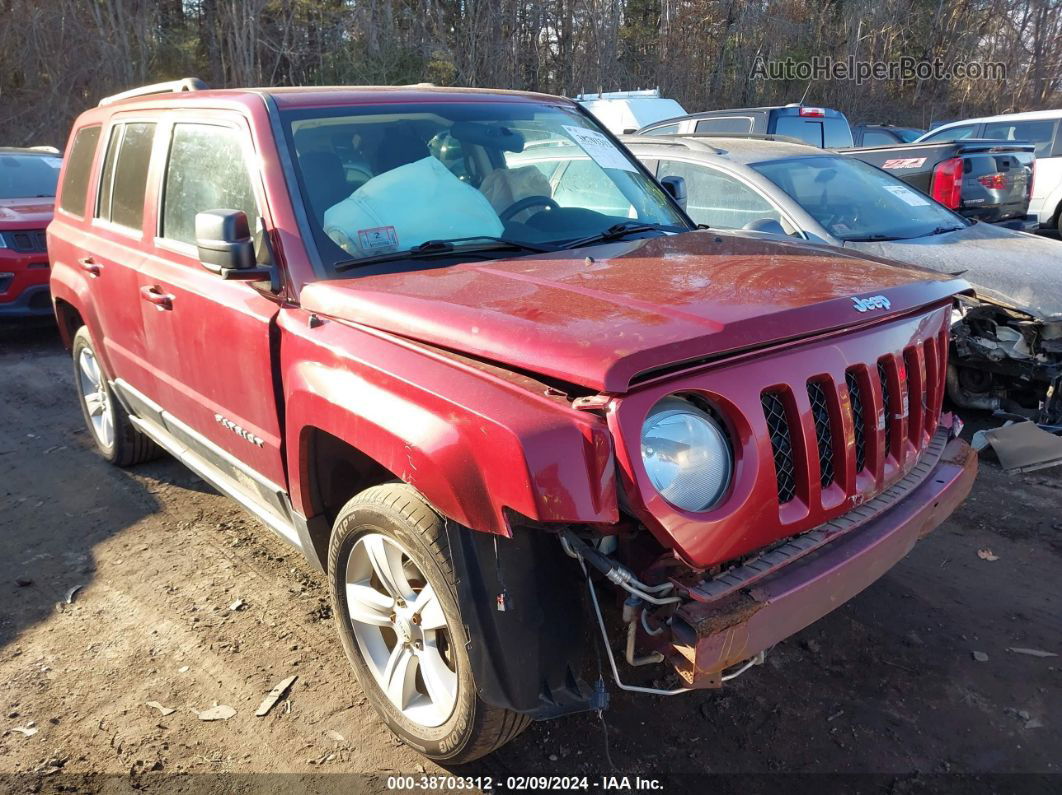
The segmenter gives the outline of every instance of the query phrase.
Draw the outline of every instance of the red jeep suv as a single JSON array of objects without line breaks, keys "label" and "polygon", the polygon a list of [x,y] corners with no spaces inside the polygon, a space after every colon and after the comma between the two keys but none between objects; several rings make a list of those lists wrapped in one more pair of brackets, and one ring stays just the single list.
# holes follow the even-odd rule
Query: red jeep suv
[{"label": "red jeep suv", "polygon": [[575,102],[545,95],[427,87],[212,90],[188,80],[126,92],[81,115],[70,137],[55,219],[48,230],[55,312],[72,354],[81,409],[102,456],[124,467],[167,451],[240,504],[327,574],[340,638],[364,691],[392,731],[429,757],[456,763],[488,753],[517,735],[530,721],[607,705],[607,687],[593,662],[600,641],[616,687],[651,694],[717,687],[759,661],[770,647],[837,607],[884,573],[961,502],[974,481],[976,462],[943,405],[952,296],[968,287],[961,280],[828,250],[694,228],[682,209],[682,182],[661,185]]},{"label": "red jeep suv", "polygon": [[51,148],[0,148],[0,319],[52,316],[52,305],[48,294],[49,266],[45,243],[45,229],[52,218],[54,198],[62,160],[58,152]]}]

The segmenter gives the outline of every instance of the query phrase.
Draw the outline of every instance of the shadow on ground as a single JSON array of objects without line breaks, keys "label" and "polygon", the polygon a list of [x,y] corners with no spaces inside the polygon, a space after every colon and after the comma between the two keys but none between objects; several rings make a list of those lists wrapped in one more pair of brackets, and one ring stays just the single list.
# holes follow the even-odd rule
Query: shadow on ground
[{"label": "shadow on ground", "polygon": [[[96,569],[92,548],[158,510],[158,501],[133,477],[99,459],[77,408],[71,368],[53,324],[37,322],[30,325],[0,325],[0,378],[3,382],[4,399],[0,401],[0,596],[5,608],[0,616],[0,649],[14,640],[24,629],[54,613],[92,581]],[[214,493],[211,488],[168,457],[141,467],[139,471],[193,490]]]}]

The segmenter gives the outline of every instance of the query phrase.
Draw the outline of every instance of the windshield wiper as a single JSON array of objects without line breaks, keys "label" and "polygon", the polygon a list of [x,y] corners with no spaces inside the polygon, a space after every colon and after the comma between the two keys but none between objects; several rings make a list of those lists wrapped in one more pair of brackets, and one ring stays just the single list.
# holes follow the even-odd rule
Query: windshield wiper
[{"label": "windshield wiper", "polygon": [[629,234],[647,231],[678,231],[673,228],[654,223],[636,222],[629,221],[616,224],[600,233],[576,240],[562,247],[566,249],[571,249],[593,244],[617,240]]},{"label": "windshield wiper", "polygon": [[[378,255],[343,261],[333,266],[334,271],[341,272],[366,265],[408,259],[428,259],[455,254],[474,254],[505,250],[515,250],[536,253],[542,253],[553,250],[542,246],[490,236],[474,236],[462,238],[428,240],[407,250],[383,253]],[[460,245],[472,241],[485,241],[486,245]]]},{"label": "windshield wiper", "polygon": [[938,226],[925,236],[937,235],[960,230],[964,228],[963,226]]},{"label": "windshield wiper", "polygon": [[891,236],[883,234],[875,234],[862,237],[853,237],[843,238],[847,242],[880,242],[901,240],[909,238],[897,236]]}]

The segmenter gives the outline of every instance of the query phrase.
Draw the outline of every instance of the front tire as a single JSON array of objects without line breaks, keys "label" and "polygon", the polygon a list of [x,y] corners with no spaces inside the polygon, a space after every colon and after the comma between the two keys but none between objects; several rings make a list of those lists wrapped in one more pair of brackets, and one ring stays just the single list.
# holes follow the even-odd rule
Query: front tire
[{"label": "front tire", "polygon": [[479,698],[469,659],[443,520],[410,485],[391,483],[366,489],[348,502],[337,518],[329,547],[328,568],[334,613],[344,649],[370,702],[396,736],[428,757],[453,764],[469,762],[493,751],[518,735],[531,721],[524,715],[487,704]]},{"label": "front tire", "polygon": [[85,423],[100,454],[109,462],[117,466],[126,467],[141,463],[157,456],[160,451],[154,442],[134,427],[121,404],[117,401],[95,352],[87,327],[81,326],[74,335],[72,349],[75,381]]}]

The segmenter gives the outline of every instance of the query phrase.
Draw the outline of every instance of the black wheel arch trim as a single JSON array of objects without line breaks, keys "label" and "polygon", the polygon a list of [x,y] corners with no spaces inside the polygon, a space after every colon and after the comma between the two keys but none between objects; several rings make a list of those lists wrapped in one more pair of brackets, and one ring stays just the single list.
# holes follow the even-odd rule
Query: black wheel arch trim
[{"label": "black wheel arch trim", "polygon": [[448,519],[444,522],[456,583],[458,600],[468,637],[467,650],[481,699],[490,704],[542,719],[593,709],[593,693],[582,678],[593,636],[587,631],[582,576],[575,561],[565,555],[555,535],[539,528],[515,528],[511,539],[470,530]]}]

